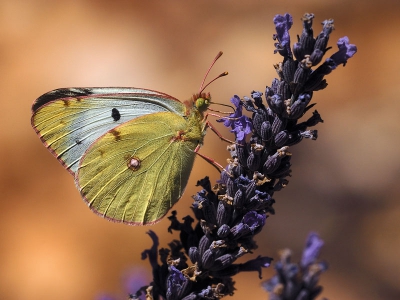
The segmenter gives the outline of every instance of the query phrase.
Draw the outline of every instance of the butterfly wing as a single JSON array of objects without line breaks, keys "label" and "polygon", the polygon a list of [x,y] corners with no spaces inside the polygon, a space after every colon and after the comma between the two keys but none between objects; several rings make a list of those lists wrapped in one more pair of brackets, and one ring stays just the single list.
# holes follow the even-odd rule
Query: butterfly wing
[{"label": "butterfly wing", "polygon": [[45,94],[38,98],[32,106],[33,115],[31,121],[33,127],[45,145],[72,175],[77,171],[80,159],[90,146],[94,142],[101,136],[115,127],[123,123],[144,115],[165,111],[181,115],[185,115],[185,106],[176,99],[168,95],[151,90],[132,88],[73,88],[69,89],[58,89]]},{"label": "butterfly wing", "polygon": [[[147,115],[129,121],[111,130],[99,138],[86,152],[80,162],[75,179],[82,196],[92,210],[101,215],[114,221],[127,223],[133,225],[153,224],[160,220],[179,199],[182,195],[188,180],[189,175],[193,165],[195,154],[193,150],[203,138],[201,123],[189,124],[188,119],[171,112],[161,112]],[[184,136],[190,131],[190,139]]]}]

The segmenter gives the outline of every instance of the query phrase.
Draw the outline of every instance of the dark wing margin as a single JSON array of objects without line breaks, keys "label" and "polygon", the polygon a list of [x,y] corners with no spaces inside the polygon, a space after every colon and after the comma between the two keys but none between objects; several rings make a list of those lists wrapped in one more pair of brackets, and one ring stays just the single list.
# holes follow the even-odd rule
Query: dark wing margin
[{"label": "dark wing margin", "polygon": [[59,88],[61,89],[56,89],[44,94],[38,98],[37,99],[32,106],[32,112],[34,112],[43,105],[54,100],[65,98],[86,96],[94,94],[94,90],[91,88]]}]

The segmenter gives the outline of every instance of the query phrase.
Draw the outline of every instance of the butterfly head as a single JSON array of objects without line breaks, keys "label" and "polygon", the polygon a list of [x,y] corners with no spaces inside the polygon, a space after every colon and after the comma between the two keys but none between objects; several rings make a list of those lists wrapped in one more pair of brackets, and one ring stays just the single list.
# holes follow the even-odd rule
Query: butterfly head
[{"label": "butterfly head", "polygon": [[201,113],[202,113],[207,110],[209,106],[211,103],[211,97],[210,93],[203,93],[199,94],[193,95],[193,104],[196,109]]}]

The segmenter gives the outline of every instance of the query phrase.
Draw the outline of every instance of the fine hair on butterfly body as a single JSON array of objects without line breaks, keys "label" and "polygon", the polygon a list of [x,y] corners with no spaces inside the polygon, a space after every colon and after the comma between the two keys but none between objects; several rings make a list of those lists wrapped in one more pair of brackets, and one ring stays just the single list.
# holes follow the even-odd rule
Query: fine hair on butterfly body
[{"label": "fine hair on butterfly body", "polygon": [[214,63],[222,55],[221,51],[214,60],[207,72],[199,91],[189,100],[182,102],[166,94],[152,90],[136,88],[64,88],[51,91],[39,97],[32,105],[32,126],[46,147],[75,178],[75,183],[83,198],[92,211],[112,221],[133,225],[147,225],[157,223],[182,196],[197,154],[213,164],[212,160],[197,152],[202,144],[207,126],[212,128],[207,120],[206,110],[210,104],[211,95],[202,91],[214,80],[228,74],[223,73],[203,87],[204,81]]}]

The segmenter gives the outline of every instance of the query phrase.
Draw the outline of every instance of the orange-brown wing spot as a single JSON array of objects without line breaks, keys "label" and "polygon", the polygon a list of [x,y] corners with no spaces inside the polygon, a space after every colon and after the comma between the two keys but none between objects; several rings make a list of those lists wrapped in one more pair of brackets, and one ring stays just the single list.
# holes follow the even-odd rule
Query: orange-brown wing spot
[{"label": "orange-brown wing spot", "polygon": [[174,137],[171,138],[171,142],[174,142],[184,140],[184,136],[185,132],[184,130],[179,130]]},{"label": "orange-brown wing spot", "polygon": [[70,100],[68,99],[64,99],[62,100],[63,102],[65,107],[69,107],[70,105]]},{"label": "orange-brown wing spot", "polygon": [[109,131],[111,132],[110,133],[114,136],[115,140],[116,141],[117,141],[121,140],[120,131],[116,130],[117,129],[113,129]]}]

